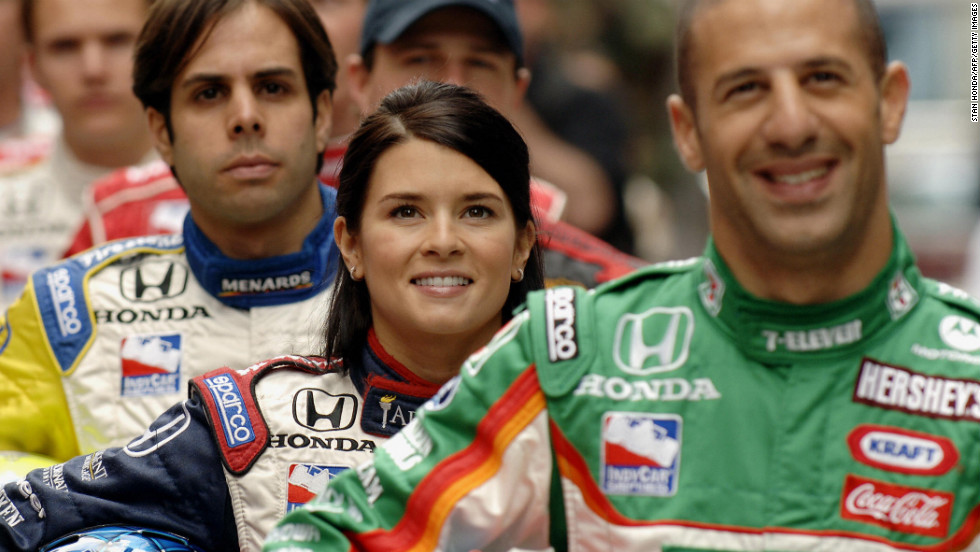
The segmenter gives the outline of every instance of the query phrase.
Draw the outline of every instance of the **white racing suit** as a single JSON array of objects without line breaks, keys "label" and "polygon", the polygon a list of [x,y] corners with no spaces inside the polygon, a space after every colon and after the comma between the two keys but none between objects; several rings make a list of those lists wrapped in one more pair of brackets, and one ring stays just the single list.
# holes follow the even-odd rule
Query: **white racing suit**
[{"label": "white racing suit", "polygon": [[258,359],[289,353],[312,354],[318,347],[330,284],[336,272],[339,256],[333,237],[335,190],[320,186],[325,211],[320,223],[307,237],[301,251],[281,257],[244,261],[227,258],[203,235],[188,215],[183,234],[145,237],[111,242],[34,273],[23,295],[0,321],[0,450],[16,450],[46,455],[59,460],[111,446],[120,446],[143,431],[161,412],[184,397],[188,380],[220,366],[246,366]]}]

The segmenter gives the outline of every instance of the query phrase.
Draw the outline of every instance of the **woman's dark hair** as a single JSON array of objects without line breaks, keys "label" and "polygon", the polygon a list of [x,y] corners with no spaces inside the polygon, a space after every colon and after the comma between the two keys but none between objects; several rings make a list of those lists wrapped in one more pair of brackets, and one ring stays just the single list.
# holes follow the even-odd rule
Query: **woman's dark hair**
[{"label": "woman's dark hair", "polygon": [[[513,125],[501,114],[486,104],[476,92],[460,86],[424,81],[398,89],[384,98],[376,111],[364,120],[350,140],[339,176],[337,215],[345,217],[348,230],[355,233],[359,231],[369,181],[378,160],[387,149],[414,138],[429,141],[449,148],[473,160],[500,185],[511,205],[517,230],[522,232],[533,218],[530,202],[529,156],[527,146]],[[324,356],[343,359],[347,369],[358,370],[362,351],[372,324],[370,298],[365,282],[352,279],[344,264],[340,263],[332,292],[330,311],[326,322]],[[528,291],[543,288],[543,272],[540,251],[536,242],[524,269],[524,279],[512,283],[502,311],[504,321],[509,320],[514,309],[525,301]]]},{"label": "woman's dark hair", "polygon": [[[168,131],[173,139],[170,113],[172,89],[179,74],[196,54],[197,50],[211,32],[217,22],[251,2],[264,6],[274,12],[291,30],[299,46],[301,63],[308,93],[313,107],[313,117],[317,115],[317,99],[323,91],[334,92],[337,66],[333,50],[323,26],[308,0],[154,0],[146,22],[138,38],[134,55],[133,92],[145,107],[151,107],[163,115]],[[318,155],[318,168],[323,156]]]}]

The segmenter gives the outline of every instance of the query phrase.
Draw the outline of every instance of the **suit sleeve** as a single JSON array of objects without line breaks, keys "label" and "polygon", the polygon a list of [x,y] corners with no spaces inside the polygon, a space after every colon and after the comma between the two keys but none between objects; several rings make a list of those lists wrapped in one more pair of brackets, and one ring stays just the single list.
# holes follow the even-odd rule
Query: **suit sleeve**
[{"label": "suit sleeve", "polygon": [[78,447],[62,383],[62,372],[50,349],[43,321],[38,309],[34,281],[29,281],[22,295],[0,319],[0,450],[21,451],[48,456],[57,460],[65,460],[80,453]]},{"label": "suit sleeve", "polygon": [[377,451],[372,462],[338,476],[316,500],[286,516],[266,540],[265,551],[294,549],[335,550],[508,550],[512,548],[541,549],[547,547],[549,524],[548,504],[552,473],[549,426],[545,403],[532,358],[526,323],[529,316],[524,311],[503,328],[488,345],[465,362],[460,375],[446,384],[417,414],[415,420]]},{"label": "suit sleeve", "polygon": [[132,525],[166,531],[190,538],[193,543],[210,551],[237,550],[238,546],[233,515],[218,451],[208,428],[207,417],[197,398],[175,405],[157,419],[144,434],[130,442],[126,447],[109,449],[73,458],[63,463],[30,472],[25,479],[5,485],[0,491],[0,550],[33,550],[63,535],[98,525]]}]

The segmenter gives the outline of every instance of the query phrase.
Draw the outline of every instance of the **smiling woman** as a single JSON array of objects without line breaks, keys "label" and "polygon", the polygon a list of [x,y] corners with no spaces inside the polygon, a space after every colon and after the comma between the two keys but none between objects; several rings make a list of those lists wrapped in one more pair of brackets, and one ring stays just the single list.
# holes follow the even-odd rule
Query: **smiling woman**
[{"label": "smiling woman", "polygon": [[472,92],[456,86],[425,82],[392,92],[352,138],[340,176],[335,234],[346,264],[339,272],[327,326],[326,358],[344,358],[346,368],[358,373],[360,352],[369,341],[398,360],[407,370],[429,382],[442,383],[451,378],[468,355],[488,342],[530,290],[543,286],[530,206],[526,146],[511,124]]}]

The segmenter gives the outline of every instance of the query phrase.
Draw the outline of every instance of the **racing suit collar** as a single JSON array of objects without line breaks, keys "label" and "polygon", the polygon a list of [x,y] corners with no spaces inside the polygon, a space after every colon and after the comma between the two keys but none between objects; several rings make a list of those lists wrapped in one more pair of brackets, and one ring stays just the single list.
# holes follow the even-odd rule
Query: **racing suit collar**
[{"label": "racing suit collar", "polygon": [[364,407],[361,419],[362,429],[371,434],[389,437],[398,431],[413,418],[417,409],[437,392],[441,386],[424,380],[413,373],[383,349],[372,327],[368,333],[367,345],[364,349],[361,362],[364,371],[351,371],[352,381],[364,399]]},{"label": "racing suit collar", "polygon": [[256,260],[240,260],[227,257],[198,229],[189,212],[184,221],[183,230],[188,262],[196,278],[209,293],[228,306],[245,309],[254,307],[280,305],[302,301],[319,293],[335,277],[339,254],[333,235],[333,223],[336,216],[335,205],[336,191],[321,184],[320,191],[325,212],[319,223],[306,238],[300,251],[285,255]]},{"label": "racing suit collar", "polygon": [[861,348],[882,329],[904,318],[916,305],[923,292],[920,273],[908,244],[893,221],[894,247],[888,263],[864,290],[844,299],[821,305],[795,305],[759,298],[749,293],[737,282],[710,239],[706,249],[698,292],[702,306],[734,340],[748,357],[766,363],[788,363],[830,358],[850,354]]}]

